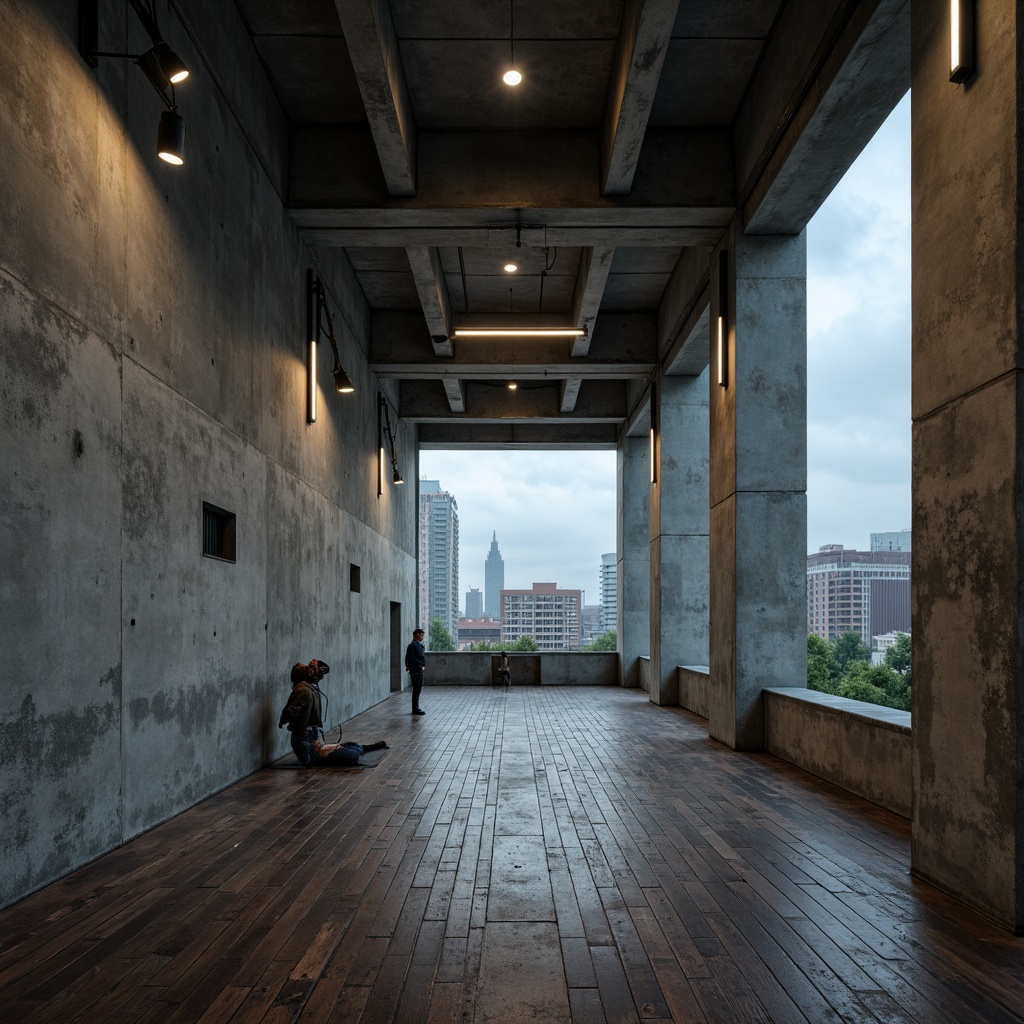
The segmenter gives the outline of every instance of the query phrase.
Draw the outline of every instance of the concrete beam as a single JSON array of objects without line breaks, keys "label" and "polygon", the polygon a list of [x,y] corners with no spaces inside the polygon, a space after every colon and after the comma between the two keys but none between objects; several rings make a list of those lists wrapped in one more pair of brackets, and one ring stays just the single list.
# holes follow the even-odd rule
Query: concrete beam
[{"label": "concrete beam", "polygon": [[617,427],[613,424],[564,422],[556,424],[534,423],[420,423],[419,428],[419,449],[424,450],[479,450],[502,449],[584,450],[614,450],[616,446]]},{"label": "concrete beam", "polygon": [[603,126],[601,191],[605,196],[627,196],[630,191],[680,0],[627,0],[622,15]]},{"label": "concrete beam", "polygon": [[[595,170],[600,162],[600,139],[597,131],[419,132],[416,194],[406,201],[396,200],[365,155],[366,142],[355,128],[330,125],[296,125],[292,127],[289,206],[299,227],[340,226],[326,219],[332,211],[338,216],[365,215],[367,226],[376,226],[378,210],[398,210],[408,218],[427,212],[441,218],[447,210],[460,212],[456,223],[464,222],[464,211],[477,209],[489,211],[479,225],[514,224],[525,219],[524,212],[551,210],[589,211],[591,223],[601,223],[605,214],[643,216],[645,225],[703,226],[728,223],[735,201],[732,136],[728,128],[660,128],[648,131],[638,161],[630,195],[620,198],[603,196]],[[677,213],[688,209],[695,218],[681,223]],[[321,211],[319,222],[303,217],[303,212]],[[362,156],[352,159],[354,145]]]},{"label": "concrete beam", "polygon": [[601,247],[587,246],[581,256],[575,288],[570,319],[572,323],[584,329],[588,333],[574,342],[572,353],[574,357],[584,356],[588,353],[591,333],[599,311],[614,253],[614,247]]},{"label": "concrete beam", "polygon": [[582,382],[582,378],[572,378],[561,381],[560,402],[560,410],[564,413],[569,413],[573,411],[577,400]]},{"label": "concrete beam", "polygon": [[680,365],[681,348],[690,339],[695,339],[695,327],[698,320],[707,309],[710,301],[709,290],[711,249],[691,248],[682,252],[659,304],[658,311],[659,350],[666,373],[676,374],[699,375],[708,357],[706,336],[696,344],[697,353],[690,344],[687,356]]},{"label": "concrete beam", "polygon": [[[397,39],[387,0],[336,0],[336,6],[385,179],[390,196],[407,197],[416,195],[416,126],[406,86]],[[345,162],[338,162],[335,167],[345,167]]]},{"label": "concrete beam", "polygon": [[406,250],[426,322],[436,356],[452,356],[452,349],[449,337],[452,326],[452,319],[450,301],[437,247],[413,247]]},{"label": "concrete beam", "polygon": [[450,412],[454,414],[466,413],[465,398],[462,381],[447,376],[442,382],[445,390]]},{"label": "concrete beam", "polygon": [[[625,384],[621,381],[589,381],[581,391],[581,397],[572,413],[563,413],[560,408],[560,382],[555,380],[544,383],[522,383],[514,392],[505,386],[509,378],[507,372],[504,380],[491,382],[467,381],[463,383],[465,409],[458,421],[486,423],[495,420],[558,423],[568,420],[580,422],[621,423],[626,411]],[[399,411],[403,421],[424,422],[453,419],[445,389],[436,381],[422,381],[410,385],[402,384]]]},{"label": "concrete beam", "polygon": [[742,221],[746,233],[799,234],[910,86],[910,0],[794,0],[783,8],[736,123],[737,183],[742,205]]}]

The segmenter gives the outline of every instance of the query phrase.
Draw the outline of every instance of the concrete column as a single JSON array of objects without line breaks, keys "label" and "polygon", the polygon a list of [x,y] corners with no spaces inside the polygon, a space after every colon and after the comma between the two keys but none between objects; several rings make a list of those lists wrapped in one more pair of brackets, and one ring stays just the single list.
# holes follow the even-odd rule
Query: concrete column
[{"label": "concrete column", "polygon": [[1022,163],[1020,127],[1024,113],[1022,6],[1018,3],[976,4],[977,71],[961,85],[950,83],[948,5],[914,1],[912,9],[912,105],[913,323],[912,346],[913,484],[912,638],[913,654],[913,767],[912,870],[1021,934],[1024,929],[1024,705],[1022,624],[1024,620],[1024,386],[1022,382]]},{"label": "concrete column", "polygon": [[649,654],[649,610],[648,606],[649,574],[648,512],[649,506],[649,449],[647,437],[624,436],[619,444],[617,462],[617,630],[621,686],[635,688],[640,686],[639,658]]},{"label": "concrete column", "polygon": [[708,370],[700,376],[666,376],[657,388],[659,443],[655,446],[656,480],[650,491],[650,648],[652,686],[649,699],[656,704],[678,705],[678,665],[707,665],[708,656],[709,575],[708,420]]},{"label": "concrete column", "polygon": [[805,236],[735,236],[728,249],[727,340],[727,387],[717,383],[718,273],[713,273],[713,303],[711,322],[710,441],[711,515],[710,523],[711,623],[709,735],[738,750],[763,748],[762,688],[773,686],[804,686],[806,682],[806,252]]}]

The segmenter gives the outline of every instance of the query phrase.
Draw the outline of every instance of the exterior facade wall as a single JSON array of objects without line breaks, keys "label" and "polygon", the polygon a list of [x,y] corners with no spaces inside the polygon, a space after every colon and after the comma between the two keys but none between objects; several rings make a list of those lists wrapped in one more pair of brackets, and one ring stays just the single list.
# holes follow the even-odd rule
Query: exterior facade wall
[{"label": "exterior facade wall", "polygon": [[495,533],[492,540],[488,555],[485,561],[485,580],[484,611],[486,615],[496,619],[501,619],[501,592],[504,587],[504,561],[500,553]]},{"label": "exterior facade wall", "polygon": [[615,552],[602,554],[602,560],[600,568],[601,615],[600,631],[605,633],[616,628],[617,616],[617,556]]},{"label": "exterior facade wall", "polygon": [[561,590],[553,583],[534,583],[532,590],[502,590],[501,595],[502,610],[501,623],[502,644],[510,645],[524,636],[533,637],[540,650],[554,651],[559,650],[578,651],[580,647],[580,621],[582,590]]},{"label": "exterior facade wall", "polygon": [[437,618],[458,643],[458,611],[459,589],[458,578],[459,526],[457,503],[452,495],[441,489],[438,481],[423,480],[420,484],[420,605],[421,620],[429,635],[429,624]]},{"label": "exterior facade wall", "polygon": [[[169,168],[153,152],[160,104],[138,67],[111,60],[92,72],[78,54],[78,4],[0,4],[0,60],[16,73],[0,75],[0,139],[5,157],[0,203],[0,553],[4,584],[0,591],[0,720],[10,732],[0,770],[4,801],[0,903],[11,902],[185,809],[285,752],[288,735],[276,727],[292,664],[318,656],[333,667],[325,681],[331,726],[384,699],[389,693],[388,621],[392,601],[401,605],[407,635],[415,606],[415,509],[388,486],[377,496],[377,385],[366,358],[370,314],[345,255],[307,249],[283,207],[288,127],[234,4],[162,4],[161,29],[195,74],[177,93],[189,134],[185,167]],[[318,270],[337,320],[356,394],[336,395],[327,364],[319,367],[317,422],[306,422],[306,270]],[[202,557],[203,502],[235,515],[235,561]],[[137,41],[134,14],[100,4],[104,50],[130,52]],[[411,475],[415,440],[408,426],[397,423],[401,469]]]},{"label": "exterior facade wall", "polygon": [[483,594],[478,588],[470,588],[465,595],[465,618],[470,619],[478,619],[483,617]]}]

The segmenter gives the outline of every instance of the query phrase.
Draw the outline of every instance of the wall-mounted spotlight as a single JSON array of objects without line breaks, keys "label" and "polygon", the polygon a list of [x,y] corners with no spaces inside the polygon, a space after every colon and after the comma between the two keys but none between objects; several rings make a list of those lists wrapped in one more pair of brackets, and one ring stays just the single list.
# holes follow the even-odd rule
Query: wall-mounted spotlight
[{"label": "wall-mounted spotlight", "polygon": [[355,392],[355,387],[341,363],[333,315],[327,305],[326,292],[322,281],[311,269],[307,269],[307,377],[308,389],[307,422],[312,423],[316,421],[317,373],[317,360],[318,346],[322,336],[326,336],[331,343],[334,359],[332,374],[336,391],[343,393]]},{"label": "wall-mounted spotlight", "polygon": [[729,329],[728,306],[728,253],[724,249],[719,252],[718,269],[718,306],[717,329],[716,357],[717,367],[717,383],[723,388],[728,387],[728,343]]},{"label": "wall-mounted spotlight", "polygon": [[383,494],[385,465],[386,460],[385,441],[389,445],[392,470],[392,480],[394,484],[399,485],[403,484],[404,480],[398,468],[394,434],[390,422],[389,407],[384,394],[378,393],[378,436],[379,440],[378,459],[378,497]]},{"label": "wall-mounted spotlight", "polygon": [[950,65],[950,82],[961,83],[975,71],[975,0],[950,0],[950,38],[951,42]]},{"label": "wall-mounted spotlight", "polygon": [[140,67],[168,109],[161,113],[157,136],[157,155],[166,162],[178,166],[184,164],[185,122],[177,112],[174,88],[189,76],[188,68],[181,59],[162,38],[154,13],[142,0],[126,0],[136,13],[151,41],[151,47],[141,54],[131,54],[102,51],[98,49],[99,0],[80,0],[79,8],[80,24],[80,52],[90,67],[97,68],[99,59],[109,58],[131,61]]}]

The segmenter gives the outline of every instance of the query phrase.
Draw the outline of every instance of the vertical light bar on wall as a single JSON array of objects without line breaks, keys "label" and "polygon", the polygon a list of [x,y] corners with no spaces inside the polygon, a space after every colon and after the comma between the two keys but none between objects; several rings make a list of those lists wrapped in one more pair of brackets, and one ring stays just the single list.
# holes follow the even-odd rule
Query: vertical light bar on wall
[{"label": "vertical light bar on wall", "polygon": [[974,71],[975,62],[974,15],[974,0],[950,0],[950,37],[951,43],[950,66],[950,82],[961,83]]},{"label": "vertical light bar on wall", "polygon": [[378,431],[378,460],[377,483],[377,491],[378,497],[382,496],[384,489],[384,459],[385,455],[382,432],[383,432],[383,418],[382,414],[384,399],[382,394],[378,393],[378,405],[377,409]]},{"label": "vertical light bar on wall", "polygon": [[657,385],[652,380],[650,396],[650,481],[652,486],[657,483],[657,437],[658,425],[657,402]]},{"label": "vertical light bar on wall", "polygon": [[718,304],[716,356],[717,360],[717,383],[724,388],[728,386],[728,340],[729,328],[727,299],[728,299],[728,253],[724,249],[719,252],[718,271]]},{"label": "vertical light bar on wall", "polygon": [[307,420],[309,424],[315,423],[317,414],[317,346],[318,324],[318,300],[317,291],[319,284],[315,279],[312,269],[307,269],[307,405]]}]

